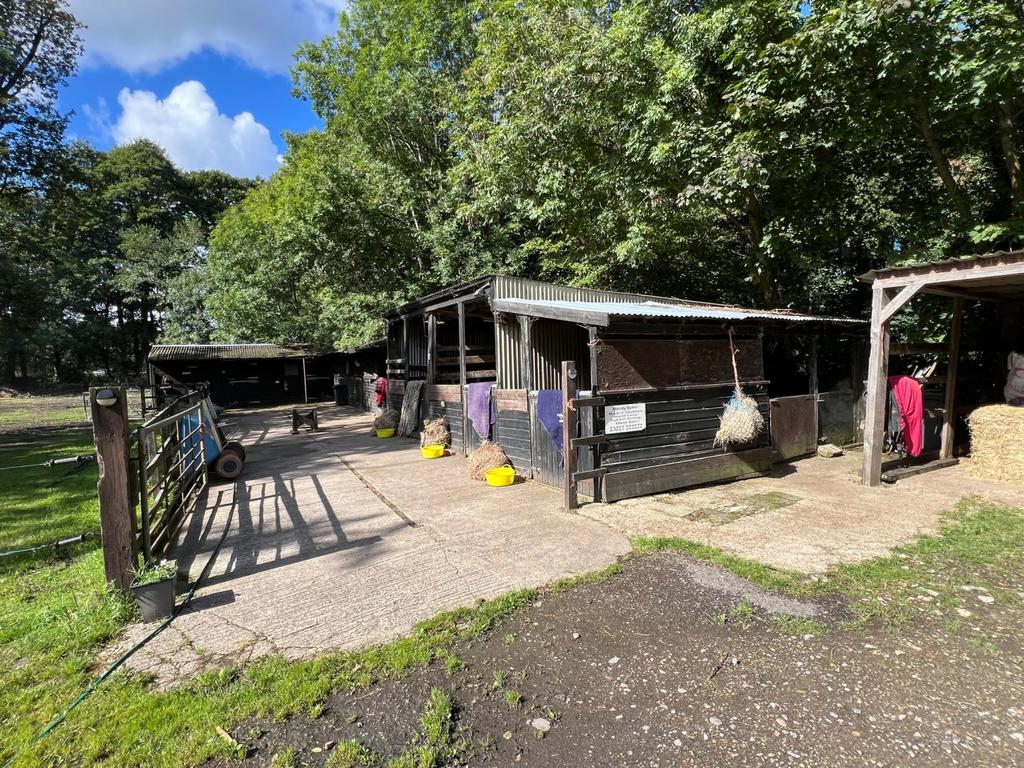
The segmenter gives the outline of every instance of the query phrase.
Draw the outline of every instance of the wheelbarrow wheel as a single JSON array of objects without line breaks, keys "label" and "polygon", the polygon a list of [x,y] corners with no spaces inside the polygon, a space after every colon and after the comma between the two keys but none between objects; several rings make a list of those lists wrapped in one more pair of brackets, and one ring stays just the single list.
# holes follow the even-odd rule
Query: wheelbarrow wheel
[{"label": "wheelbarrow wheel", "polygon": [[216,474],[223,479],[228,480],[234,480],[241,474],[244,468],[244,458],[234,450],[224,449],[214,462],[213,470]]},{"label": "wheelbarrow wheel", "polygon": [[229,441],[224,446],[224,450],[237,452],[244,463],[247,459],[247,454],[243,445],[237,441]]}]

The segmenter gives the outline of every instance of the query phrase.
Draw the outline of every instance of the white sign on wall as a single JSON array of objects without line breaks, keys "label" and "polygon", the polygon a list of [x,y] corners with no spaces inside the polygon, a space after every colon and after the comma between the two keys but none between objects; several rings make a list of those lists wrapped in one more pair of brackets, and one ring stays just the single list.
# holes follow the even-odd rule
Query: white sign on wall
[{"label": "white sign on wall", "polygon": [[613,434],[646,430],[646,403],[631,403],[619,405],[610,405],[605,408],[605,434]]}]

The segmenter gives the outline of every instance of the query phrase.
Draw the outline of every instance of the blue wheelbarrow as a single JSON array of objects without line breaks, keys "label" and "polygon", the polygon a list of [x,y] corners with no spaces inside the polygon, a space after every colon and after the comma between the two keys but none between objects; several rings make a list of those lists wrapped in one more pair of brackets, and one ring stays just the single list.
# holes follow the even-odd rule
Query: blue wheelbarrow
[{"label": "blue wheelbarrow", "polygon": [[246,458],[245,448],[240,442],[227,440],[220,423],[217,421],[215,407],[209,398],[203,398],[199,404],[199,410],[202,415],[202,429],[197,432],[199,415],[195,412],[182,416],[181,433],[190,436],[182,441],[181,450],[183,455],[189,454],[194,448],[199,439],[203,439],[207,466],[215,474],[225,480],[234,480],[243,472]]}]

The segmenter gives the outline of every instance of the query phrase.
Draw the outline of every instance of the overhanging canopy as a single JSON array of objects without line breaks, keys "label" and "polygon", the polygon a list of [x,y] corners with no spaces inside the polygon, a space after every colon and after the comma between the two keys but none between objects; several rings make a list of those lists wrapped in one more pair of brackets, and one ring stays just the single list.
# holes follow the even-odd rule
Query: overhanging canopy
[{"label": "overhanging canopy", "polygon": [[840,317],[810,315],[782,310],[761,310],[730,306],[681,303],[671,304],[656,302],[611,302],[563,300],[494,299],[492,303],[493,311],[572,322],[587,325],[606,327],[616,320],[641,319],[653,319],[744,322],[826,323],[855,326],[864,321]]}]

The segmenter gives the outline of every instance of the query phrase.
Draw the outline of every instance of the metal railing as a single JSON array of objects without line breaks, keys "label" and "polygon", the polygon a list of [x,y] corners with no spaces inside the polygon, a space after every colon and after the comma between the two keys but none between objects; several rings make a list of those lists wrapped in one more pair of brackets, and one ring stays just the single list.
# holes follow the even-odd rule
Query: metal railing
[{"label": "metal railing", "polygon": [[137,466],[140,545],[146,562],[150,562],[165,553],[185,518],[194,510],[207,484],[206,418],[204,398],[198,391],[178,398],[135,430],[133,460]]}]

